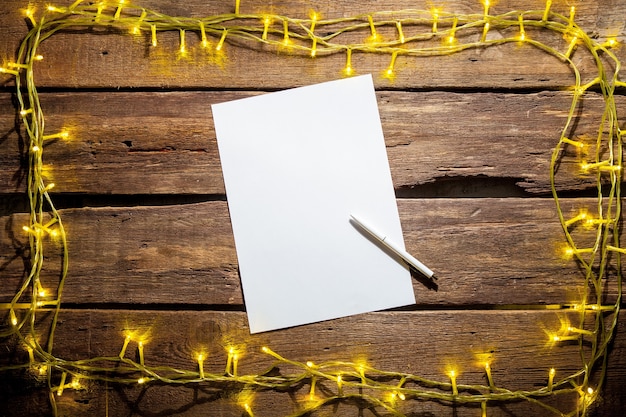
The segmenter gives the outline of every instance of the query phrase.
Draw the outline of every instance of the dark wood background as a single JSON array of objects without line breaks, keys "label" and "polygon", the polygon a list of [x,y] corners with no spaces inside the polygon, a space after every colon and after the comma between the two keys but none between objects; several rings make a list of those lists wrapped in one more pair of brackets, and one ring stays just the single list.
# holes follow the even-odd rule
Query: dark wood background
[{"label": "dark wood background", "polygon": [[[248,332],[233,240],[210,109],[211,104],[271,91],[340,78],[345,55],[313,59],[226,45],[227,60],[223,67],[202,59],[177,59],[178,33],[159,34],[159,48],[150,51],[147,38],[88,32],[58,34],[42,44],[36,77],[48,130],[68,129],[72,139],[47,145],[44,162],[55,187],[53,197],[69,233],[70,267],[54,351],[56,356],[72,359],[119,354],[125,329],[150,330],[145,362],[193,369],[197,346],[209,347],[206,369],[223,369],[227,341],[246,344],[240,372],[258,372],[268,362],[257,352],[263,344],[296,361],[367,358],[377,368],[410,372],[443,380],[445,365],[454,361],[462,368],[459,383],[485,383],[484,370],[476,364],[475,353],[494,351],[493,375],[498,386],[525,389],[544,384],[551,366],[564,375],[581,367],[577,344],[546,348],[546,329],[557,329],[564,314],[536,307],[578,301],[584,278],[574,261],[563,259],[559,250],[564,240],[550,193],[549,164],[571,101],[572,72],[561,62],[537,50],[512,44],[436,58],[398,58],[396,79],[392,82],[378,76],[388,66],[389,56],[354,54],[353,65],[359,74],[373,73],[407,249],[435,271],[440,283],[437,292],[414,280],[417,304],[411,308],[367,314],[252,336]],[[25,138],[17,126],[12,79],[0,76],[0,302],[9,302],[23,278],[28,239],[20,229],[26,220]],[[126,387],[91,384],[87,390],[67,391],[58,400],[61,415],[240,416],[243,410],[228,398],[216,398],[198,387]],[[243,0],[241,12],[274,11],[284,15],[305,17],[312,8],[328,19],[374,11],[432,7],[430,3],[404,0],[276,1]],[[577,3],[576,23],[601,39],[613,35],[625,42],[626,0],[593,0]],[[621,319],[609,362],[606,387],[595,407],[594,416],[622,416],[625,408],[626,327]],[[4,379],[0,396],[0,416],[46,415],[48,394],[33,378]],[[580,175],[576,155],[567,155],[560,168],[558,185],[567,214],[596,203],[593,178]],[[27,29],[23,13],[27,1],[5,0],[0,5],[0,58],[11,60]],[[141,0],[140,5],[173,16],[204,16],[234,11],[234,1]],[[413,416],[479,416],[481,409],[412,401],[404,411]],[[603,103],[601,95],[588,93],[575,133],[594,137]],[[255,402],[255,416],[282,416],[292,411],[295,399],[264,392]],[[488,416],[530,416],[544,413],[525,402],[489,407]],[[493,6],[493,13],[544,8],[546,2],[502,0]],[[482,5],[475,0],[459,0],[439,3],[446,11],[482,13]],[[53,284],[58,277],[59,258],[51,252],[41,279]],[[24,357],[9,341],[0,346],[2,364]],[[578,51],[575,60],[591,78],[595,67]],[[374,415],[342,404],[335,415]],[[553,9],[568,15],[569,3],[553,1]],[[618,114],[624,119],[625,96],[618,96]],[[604,302],[614,302],[617,289],[609,287]],[[47,2],[31,1],[40,11]],[[616,52],[625,61],[626,46]]]}]

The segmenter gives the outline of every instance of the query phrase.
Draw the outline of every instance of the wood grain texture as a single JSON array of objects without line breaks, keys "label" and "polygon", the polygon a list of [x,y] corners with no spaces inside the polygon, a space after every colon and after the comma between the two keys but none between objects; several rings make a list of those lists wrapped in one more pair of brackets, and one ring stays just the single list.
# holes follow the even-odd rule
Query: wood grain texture
[{"label": "wood grain texture", "polygon": [[[163,365],[188,370],[195,370],[195,352],[203,348],[209,352],[205,366],[206,372],[220,373],[224,370],[227,346],[235,345],[244,350],[238,366],[241,375],[262,372],[271,366],[272,360],[259,353],[261,346],[268,346],[283,356],[296,361],[321,363],[328,360],[363,361],[378,369],[412,373],[444,382],[446,365],[460,364],[458,384],[486,384],[484,370],[479,361],[479,354],[493,354],[493,377],[496,385],[512,389],[534,389],[547,383],[547,370],[554,366],[558,371],[557,378],[578,370],[576,343],[548,347],[546,331],[559,328],[564,319],[578,316],[552,311],[430,311],[373,313],[250,336],[245,314],[236,312],[189,312],[70,310],[62,312],[57,331],[57,351],[69,360],[91,357],[119,355],[125,330],[149,334],[145,347],[145,363],[149,366]],[[109,415],[175,415],[194,416],[207,415],[239,416],[243,413],[232,396],[226,398],[210,387],[197,386],[169,387],[156,384],[144,388],[110,387],[106,397],[102,385],[86,383],[91,387],[85,391],[68,390],[58,399],[62,415],[90,415],[102,413],[108,400]],[[282,416],[294,411],[308,390],[306,386],[293,395],[270,392],[261,393],[253,403],[256,416]],[[623,405],[623,398],[613,397],[625,375],[624,355],[615,355],[611,360],[613,372],[608,374],[607,396],[614,406]],[[514,416],[541,415],[546,412],[523,403],[500,405],[494,403],[489,408],[488,416]],[[430,402],[408,401],[402,411],[411,416],[448,415],[452,411],[444,405]],[[376,415],[370,410],[359,411],[355,404],[342,404],[335,415]],[[458,406],[454,409],[457,416],[476,416],[479,408]],[[624,350],[624,324],[621,320],[615,350]],[[609,406],[603,416],[620,416],[620,409]],[[554,404],[566,409],[573,406],[566,397]],[[47,398],[37,399],[40,411],[46,407]],[[138,354],[134,345],[129,345],[128,357]],[[286,374],[296,372],[294,368],[282,367],[280,371]],[[7,400],[20,405],[19,396]],[[36,414],[13,414],[8,410],[7,416]],[[393,332],[380,331],[393,328]]]},{"label": "wood grain texture", "polygon": [[[41,93],[48,135],[66,129],[72,138],[48,142],[45,148],[45,176],[56,185],[54,192],[100,194],[224,194],[224,188],[210,104],[252,96],[253,92],[154,92],[86,93]],[[569,92],[548,92],[521,94],[493,93],[468,94],[445,92],[396,92],[382,91],[377,96],[395,190],[403,196],[445,195],[449,186],[458,182],[488,185],[496,188],[482,191],[487,196],[498,196],[498,187],[508,187],[508,193],[544,195],[550,193],[549,171],[551,154],[560,137],[572,99]],[[576,152],[571,145],[564,148],[557,177],[557,189],[564,191],[595,188],[594,175],[581,175],[580,162],[593,158],[597,132],[605,102],[600,95],[590,94],[584,98],[574,127],[566,135],[586,142],[585,152]],[[25,186],[26,145],[15,126],[15,113],[8,95],[0,95],[0,132],[4,132],[4,140],[0,141],[0,159],[3,169],[0,173],[0,193],[23,191]],[[620,116],[626,104],[621,96],[617,101]]]},{"label": "wood grain texture", "polygon": [[[148,48],[148,39],[97,29],[56,35],[42,44],[35,76],[46,118],[46,134],[68,129],[71,140],[47,142],[44,159],[46,180],[57,183],[52,198],[59,202],[70,245],[70,267],[53,354],[65,360],[119,354],[125,329],[149,333],[145,362],[195,370],[194,352],[203,346],[208,349],[207,371],[222,372],[226,358],[225,347],[233,342],[247,347],[239,367],[242,373],[257,372],[271,364],[258,350],[263,344],[294,360],[364,359],[380,369],[411,372],[443,381],[445,364],[459,363],[461,384],[485,384],[484,371],[474,355],[494,351],[493,375],[497,385],[522,389],[546,386],[548,368],[557,368],[557,378],[579,368],[580,356],[577,344],[547,345],[547,332],[578,318],[568,310],[541,310],[543,305],[579,302],[583,289],[583,275],[574,261],[561,258],[563,236],[549,192],[549,158],[560,136],[571,100],[572,72],[566,65],[537,50],[514,44],[432,59],[398,57],[395,81],[381,78],[390,56],[353,54],[355,72],[373,75],[407,249],[438,273],[439,289],[429,289],[415,276],[416,306],[394,311],[377,312],[250,336],[209,105],[281,89],[340,78],[346,60],[343,54],[315,59],[288,55],[248,43],[226,44],[226,59],[221,63],[197,50],[197,34],[188,33],[189,59],[177,58],[178,32],[161,33],[158,48]],[[210,386],[123,386],[91,383],[85,391],[68,390],[58,399],[61,416],[244,416],[233,395]],[[0,76],[0,303],[10,301],[28,269],[28,240],[23,231],[27,142],[18,124],[11,77]],[[432,8],[431,2],[405,0],[283,1],[242,0],[242,13],[267,11],[304,18],[312,8],[327,18],[362,15],[371,11]],[[46,385],[31,372],[0,373],[0,416],[50,416]],[[606,385],[591,417],[621,417],[626,407],[626,325],[622,312],[609,358]],[[566,215],[574,216],[581,207],[595,212],[594,178],[581,175],[578,164],[596,151],[591,145],[584,154],[565,147],[560,162],[556,187],[569,198],[562,202]],[[626,0],[576,1],[576,22],[600,41],[612,35],[626,40]],[[0,6],[0,64],[12,60],[27,29],[23,0],[4,0]],[[135,0],[140,5],[169,15],[197,17],[233,12],[234,0],[207,1]],[[596,139],[603,102],[599,94],[589,92],[578,110],[574,129],[566,134],[592,144]],[[254,402],[255,417],[283,417],[298,407],[308,385],[294,393],[261,392]],[[480,408],[411,401],[401,410],[411,417],[478,417]],[[489,404],[488,417],[544,416],[544,411],[524,403]],[[59,280],[60,246],[49,241],[42,281],[51,290]],[[29,360],[21,344],[14,339],[1,339],[0,367]],[[493,15],[514,10],[545,9],[545,0],[500,0],[491,7]],[[454,0],[441,5],[444,11],[482,14],[483,7],[478,0]],[[382,415],[347,402],[319,415],[372,416]],[[596,66],[580,48],[572,55],[585,81],[595,76]],[[565,50],[568,42],[560,37],[529,30],[529,35]],[[603,303],[616,300],[615,271],[610,271]],[[582,247],[592,239],[590,230],[575,226],[575,237]],[[570,4],[553,0],[552,10],[568,15]],[[44,339],[50,315],[40,314],[39,328]],[[617,97],[618,116],[623,120],[626,103],[623,94]],[[38,17],[49,1],[32,0]],[[489,39],[511,35],[506,31],[490,31]],[[554,405],[568,407],[573,399],[556,399]],[[0,331],[5,329],[6,311],[0,311]],[[613,50],[623,62],[626,48]],[[128,349],[128,357],[138,355],[134,345]],[[56,5],[68,5],[75,0],[57,0]],[[476,39],[477,32],[460,40]],[[380,30],[386,38],[396,34]]]},{"label": "wood grain texture", "polygon": [[[51,87],[119,88],[123,87],[228,88],[265,89],[290,87],[338,78],[345,64],[345,56],[340,54],[313,60],[307,57],[286,56],[273,50],[265,51],[258,44],[226,45],[226,63],[217,66],[214,60],[197,51],[188,59],[177,59],[178,33],[159,35],[159,48],[149,49],[147,38],[113,35],[105,36],[106,32],[85,30],[78,34],[58,34],[42,44],[40,52],[46,57],[36,74],[37,85]],[[547,56],[543,51],[512,44],[504,47],[472,50],[452,56],[425,59],[400,57],[397,64],[398,76],[393,82],[377,77],[378,87],[405,88],[526,88],[559,88],[573,83],[572,73],[564,64]],[[428,2],[417,3],[407,0],[323,2],[306,2],[288,0],[271,2],[243,1],[241,13],[274,11],[289,16],[306,18],[310,9],[314,9],[324,17],[331,18],[363,15],[373,11],[412,9],[429,9],[433,6]],[[626,1],[617,0],[609,2],[592,1],[577,3],[576,20],[587,33],[595,33],[601,38],[624,35],[624,22],[620,17],[626,13]],[[195,17],[234,12],[234,1],[206,2],[195,0],[178,5],[166,0],[148,0],[139,2],[141,6],[174,16]],[[9,0],[4,8],[3,24],[0,28],[0,55],[12,58],[26,30],[22,9],[26,6],[19,0]],[[357,72],[379,74],[387,68],[390,60],[389,56],[354,54],[353,65]],[[500,1],[491,8],[493,15],[514,10],[536,10],[539,17],[546,6],[544,0],[522,1]],[[482,14],[484,6],[475,0],[446,2],[445,11],[467,14]],[[580,49],[575,56],[575,62],[592,80],[596,64]],[[566,51],[568,43],[556,34],[547,36],[559,50]],[[569,5],[553,3],[554,12],[569,15]],[[504,31],[500,33],[493,30],[490,39],[512,36]],[[38,0],[31,3],[41,11],[48,2]],[[197,43],[197,36],[188,35],[189,48]],[[545,35],[529,30],[529,35],[541,40]],[[416,28],[416,33],[428,32],[430,27]],[[70,5],[72,0],[60,0],[58,5]],[[472,40],[481,36],[478,32],[470,35]],[[380,32],[393,39],[397,34]],[[617,50],[623,60],[626,50]],[[358,41],[368,36],[366,31]]]},{"label": "wood grain texture", "polygon": [[[65,287],[64,302],[80,304],[151,304],[242,305],[242,298],[234,243],[226,202],[216,202],[156,207],[62,209],[61,215],[68,232],[70,259],[70,273]],[[427,288],[419,277],[413,280],[418,305],[485,305],[573,303],[581,298],[584,278],[575,261],[563,257],[564,239],[553,202],[549,199],[507,199],[403,199],[398,202],[407,249],[437,273],[439,285],[436,291]],[[20,228],[26,220],[25,215],[0,218],[1,228],[10,232],[1,240],[5,282],[0,291],[3,299],[9,299],[21,282],[29,239]],[[51,288],[55,285],[60,261],[52,248],[48,265],[42,276]],[[582,207],[591,210],[596,201],[590,199],[571,199],[563,202],[564,211],[573,217]],[[575,234],[581,248],[591,243],[595,232],[581,228]],[[615,289],[611,284],[604,301],[611,302],[615,299]]]}]

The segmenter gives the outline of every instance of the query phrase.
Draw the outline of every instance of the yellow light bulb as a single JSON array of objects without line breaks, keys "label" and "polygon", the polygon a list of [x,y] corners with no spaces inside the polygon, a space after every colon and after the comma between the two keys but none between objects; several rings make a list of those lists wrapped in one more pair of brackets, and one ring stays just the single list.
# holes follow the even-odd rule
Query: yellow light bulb
[{"label": "yellow light bulb", "polygon": [[157,38],[156,33],[157,35],[156,29],[156,25],[151,25],[151,43],[153,47],[156,47],[157,45]]},{"label": "yellow light bulb", "polygon": [[575,6],[571,6],[570,9],[570,13],[568,25],[570,28],[573,27],[574,22],[575,10]]},{"label": "yellow light bulb", "polygon": [[59,8],[52,5],[48,5],[47,7],[47,11],[52,12],[58,13],[62,13],[63,11],[63,10]]},{"label": "yellow light bulb", "polygon": [[401,43],[405,43],[405,37],[403,32],[402,25],[400,21],[398,21],[396,22],[396,26],[398,33],[398,39],[400,42]]},{"label": "yellow light bulb", "polygon": [[36,26],[36,22],[34,18],[34,8],[28,7],[28,8],[24,10],[24,14],[29,20],[33,26]]},{"label": "yellow light bulb", "polygon": [[201,352],[200,354],[198,354],[197,358],[199,369],[199,375],[201,379],[204,379],[204,367],[203,369],[204,356]]},{"label": "yellow light bulb", "polygon": [[62,374],[60,383],[57,391],[57,395],[60,396],[61,396],[65,387],[65,382],[67,377],[67,373],[65,372],[62,373]]},{"label": "yellow light bulb", "polygon": [[587,393],[590,395],[592,395],[594,392],[593,388],[589,387],[587,389]]},{"label": "yellow light bulb", "polygon": [[439,11],[437,8],[433,8],[431,11],[433,17],[432,32],[437,34],[438,26]]},{"label": "yellow light bulb", "polygon": [[551,0],[547,0],[542,19],[543,22],[547,21],[549,16],[551,5],[552,4]]},{"label": "yellow light bulb", "polygon": [[216,46],[216,51],[221,51],[222,48],[227,34],[227,29],[224,29],[221,37]]},{"label": "yellow light bulb", "polygon": [[180,35],[180,45],[179,52],[182,56],[186,55],[186,44],[185,31],[186,30],[182,29],[179,31]]},{"label": "yellow light bulb", "polygon": [[18,71],[12,70],[2,67],[0,67],[0,73],[2,73],[14,75],[16,76],[19,75]]},{"label": "yellow light bulb", "polygon": [[138,379],[137,381],[138,385],[139,383],[140,385],[145,383],[146,381],[146,379],[142,377]]},{"label": "yellow light bulb", "polygon": [[457,397],[458,393],[457,383],[456,380],[457,374],[456,370],[452,369],[448,371],[448,375],[451,381],[452,395]]},{"label": "yellow light bulb", "polygon": [[139,341],[138,344],[138,348],[140,365],[144,366],[144,346],[142,341]]},{"label": "yellow light bulb", "polygon": [[487,377],[488,383],[490,387],[490,388],[494,388],[494,384],[492,375],[491,370],[490,363],[486,361],[484,366]]},{"label": "yellow light bulb", "polygon": [[269,16],[265,16],[263,19],[263,23],[264,27],[262,35],[262,40],[267,40],[267,38],[269,27],[272,21],[272,20]]}]

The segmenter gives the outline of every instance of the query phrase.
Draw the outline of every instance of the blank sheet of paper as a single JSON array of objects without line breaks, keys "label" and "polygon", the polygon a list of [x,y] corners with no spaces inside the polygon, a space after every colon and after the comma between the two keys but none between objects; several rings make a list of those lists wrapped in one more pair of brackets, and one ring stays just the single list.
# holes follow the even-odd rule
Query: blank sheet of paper
[{"label": "blank sheet of paper", "polygon": [[212,108],[247,313],[251,334],[416,303],[410,275],[407,267],[363,235],[349,220],[351,212],[366,219],[404,248],[403,239],[372,78],[368,75],[282,91],[214,105]]}]

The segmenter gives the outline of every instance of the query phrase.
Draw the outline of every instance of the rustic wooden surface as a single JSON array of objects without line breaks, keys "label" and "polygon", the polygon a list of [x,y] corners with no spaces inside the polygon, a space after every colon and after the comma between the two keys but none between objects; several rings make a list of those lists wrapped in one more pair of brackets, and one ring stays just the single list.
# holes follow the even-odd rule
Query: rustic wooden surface
[{"label": "rustic wooden surface", "polygon": [[[68,129],[72,140],[51,142],[45,149],[46,175],[56,184],[54,195],[68,230],[70,267],[54,354],[70,359],[118,354],[126,328],[149,329],[152,337],[146,348],[146,363],[194,368],[193,351],[199,346],[209,347],[208,370],[224,368],[226,342],[236,340],[247,345],[241,372],[254,372],[269,365],[258,351],[263,344],[295,360],[366,359],[377,368],[413,372],[442,380],[445,364],[460,363],[462,384],[484,383],[484,372],[476,363],[475,354],[494,350],[494,379],[503,386],[526,389],[544,385],[550,366],[565,374],[580,366],[577,345],[546,346],[546,329],[557,328],[567,313],[542,309],[547,305],[576,302],[582,290],[582,275],[575,262],[562,256],[563,239],[550,191],[547,167],[571,102],[572,71],[545,53],[514,45],[476,50],[441,58],[399,58],[394,82],[376,76],[388,66],[388,56],[354,55],[353,64],[358,73],[373,73],[389,158],[407,248],[437,272],[440,287],[432,289],[415,277],[416,307],[362,315],[253,336],[248,333],[234,247],[209,104],[339,78],[346,56],[338,55],[315,60],[226,45],[228,61],[221,67],[207,60],[176,59],[177,33],[159,35],[159,49],[148,50],[145,38],[90,32],[56,35],[41,45],[42,60],[35,75],[49,130]],[[22,279],[28,240],[20,229],[25,220],[25,137],[17,125],[11,79],[0,79],[0,303],[9,300]],[[242,415],[242,408],[202,387],[123,387],[92,384],[84,391],[67,391],[58,401],[61,415]],[[242,1],[242,12],[268,11],[304,18],[312,8],[329,18],[373,11],[431,7],[430,3],[404,0],[364,1],[253,1]],[[48,395],[33,377],[13,372],[0,385],[0,416],[35,416],[47,413]],[[625,41],[626,0],[576,2],[576,21],[583,29],[600,37],[615,36]],[[622,416],[625,408],[626,329],[622,318],[610,357],[607,384],[593,414],[602,417]],[[557,182],[567,214],[595,204],[594,178],[580,174],[578,164],[584,157],[568,149],[562,161]],[[12,59],[26,29],[21,0],[0,3],[0,59]],[[196,16],[232,12],[234,1],[191,1],[145,0],[140,5],[171,15]],[[574,133],[594,140],[602,107],[602,96],[588,93]],[[264,392],[254,403],[259,416],[282,416],[292,411],[302,392],[287,398]],[[479,416],[481,409],[424,402],[402,411],[411,416]],[[489,406],[488,416],[523,416],[543,414],[526,403]],[[545,1],[498,1],[491,13],[545,8]],[[439,5],[449,12],[482,13],[482,5],[472,0],[458,0]],[[0,366],[25,359],[25,353],[11,341],[1,344]],[[59,254],[51,250],[41,279],[52,286],[58,276]],[[342,404],[334,415],[374,415],[354,404]],[[574,59],[586,76],[595,67],[585,54],[577,52]],[[610,276],[605,302],[615,301],[616,289]],[[554,0],[553,8],[567,15],[570,5]],[[626,117],[624,96],[617,97],[619,117]],[[626,46],[615,52],[626,61]],[[31,1],[41,11],[47,1]],[[577,230],[577,238],[585,239],[585,230]]]}]

